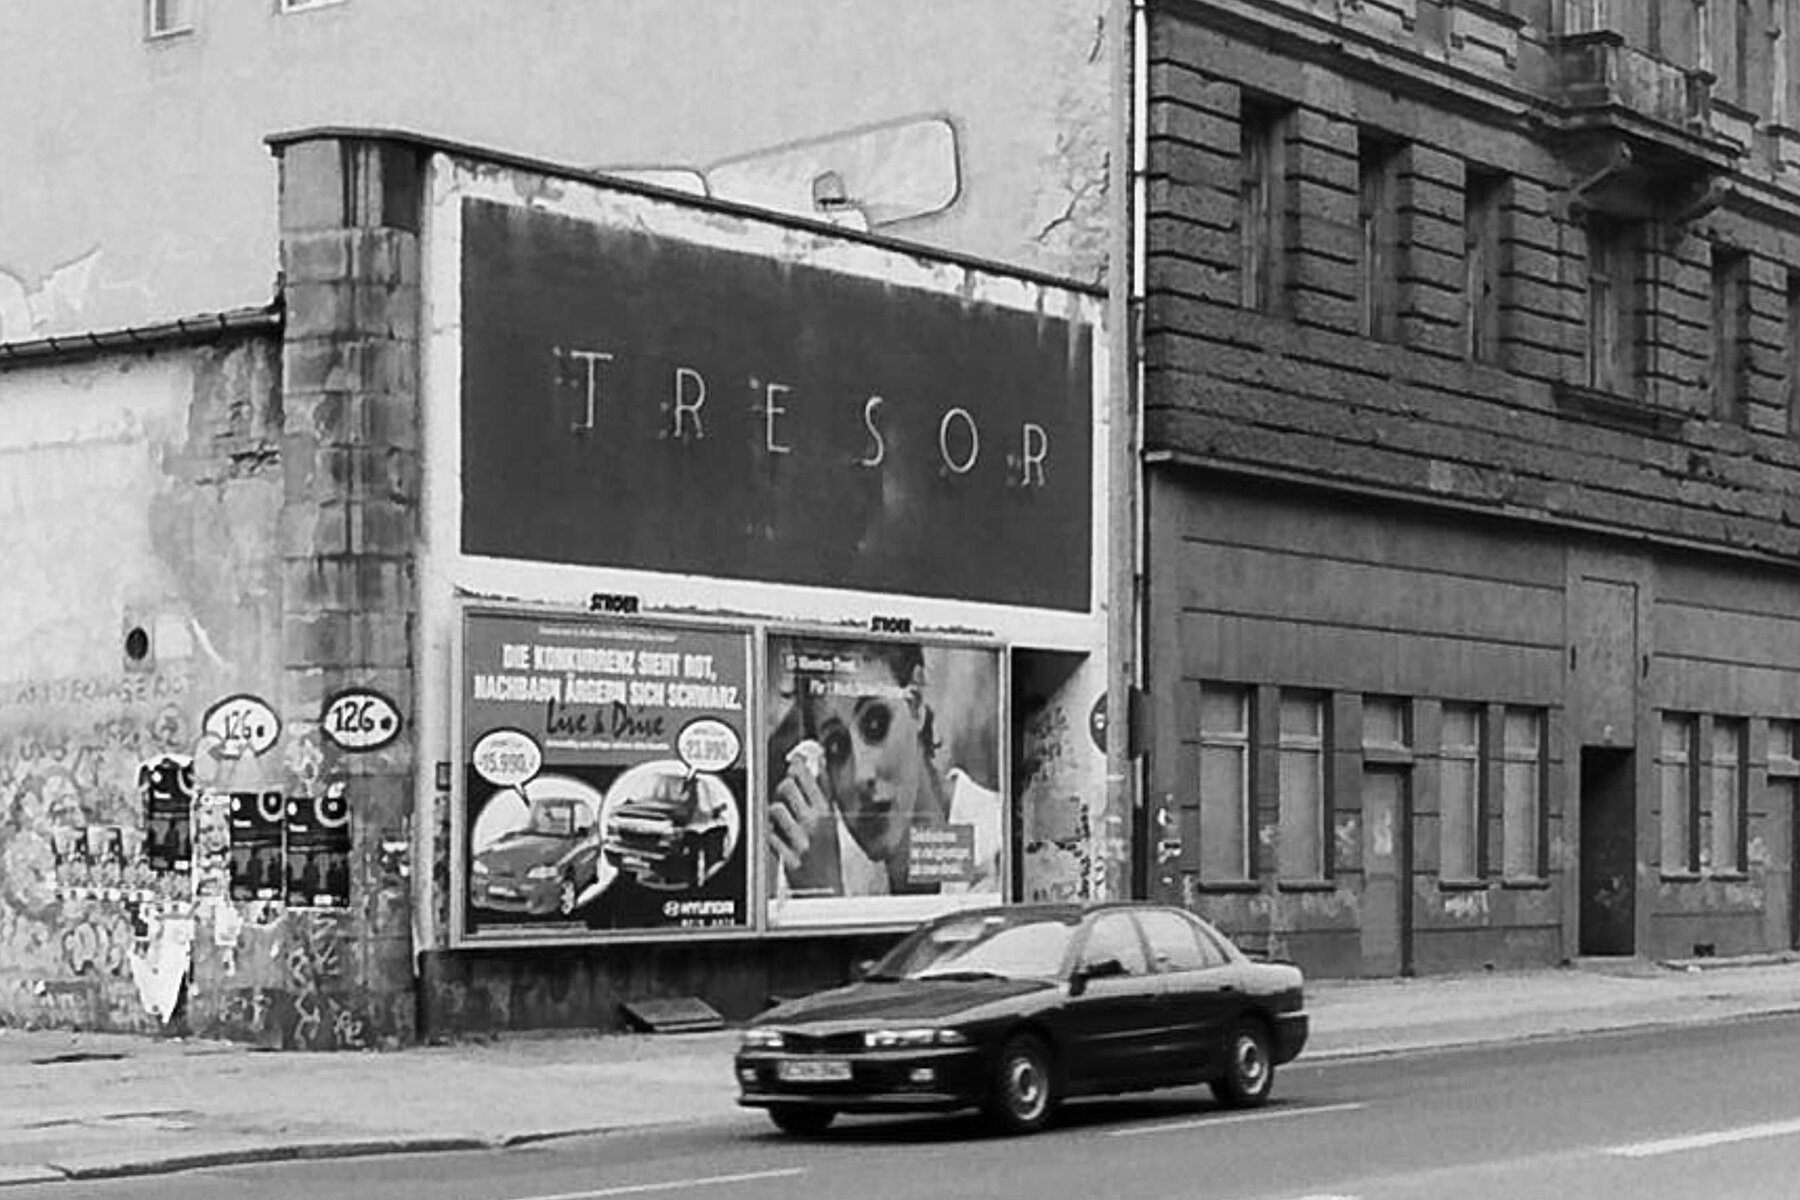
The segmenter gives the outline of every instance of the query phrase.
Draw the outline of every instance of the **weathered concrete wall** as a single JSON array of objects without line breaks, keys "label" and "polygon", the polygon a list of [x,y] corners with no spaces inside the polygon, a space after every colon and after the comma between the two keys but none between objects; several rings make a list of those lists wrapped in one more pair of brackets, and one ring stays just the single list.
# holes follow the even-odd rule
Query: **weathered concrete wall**
[{"label": "weathered concrete wall", "polygon": [[851,206],[842,217],[929,245],[1091,281],[1102,272],[1107,70],[1100,0],[934,0],[898,8],[823,0],[637,0],[625,10],[601,9],[584,0],[553,0],[502,13],[475,0],[360,0],[284,17],[273,4],[201,4],[193,33],[146,42],[141,4],[99,16],[41,0],[25,0],[0,12],[0,157],[32,182],[0,209],[0,342],[265,303],[278,262],[274,172],[261,140],[274,132],[324,125],[396,128],[584,167],[655,168],[654,178],[724,198],[812,211],[814,177],[834,171]]}]

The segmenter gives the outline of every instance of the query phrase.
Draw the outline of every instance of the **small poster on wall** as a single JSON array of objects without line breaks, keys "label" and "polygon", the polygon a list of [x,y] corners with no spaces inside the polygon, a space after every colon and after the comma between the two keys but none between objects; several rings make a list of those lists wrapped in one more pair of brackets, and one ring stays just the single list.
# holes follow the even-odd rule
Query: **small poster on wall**
[{"label": "small poster on wall", "polygon": [[466,614],[463,661],[462,930],[465,935],[519,938],[741,928],[750,924],[746,808],[749,636],[741,630],[667,622],[473,610]]},{"label": "small poster on wall", "polygon": [[280,899],[283,888],[283,826],[286,810],[286,797],[278,791],[232,793],[230,799],[229,895],[234,900],[257,900]]},{"label": "small poster on wall", "polygon": [[994,647],[840,636],[773,634],[767,639],[766,847],[770,862],[770,922],[783,925],[905,922],[962,906],[1000,902],[1004,889],[1005,814],[1000,791],[1000,654]]},{"label": "small poster on wall", "polygon": [[288,906],[345,907],[349,904],[351,825],[345,783],[333,780],[319,796],[294,796],[287,799],[285,860],[285,893]]}]

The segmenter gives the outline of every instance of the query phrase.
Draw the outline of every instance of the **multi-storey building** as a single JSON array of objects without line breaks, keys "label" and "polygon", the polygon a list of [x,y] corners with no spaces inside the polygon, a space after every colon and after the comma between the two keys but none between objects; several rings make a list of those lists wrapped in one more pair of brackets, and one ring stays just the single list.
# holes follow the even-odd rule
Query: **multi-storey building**
[{"label": "multi-storey building", "polygon": [[1147,672],[1155,719],[1147,766],[1152,886],[1323,972],[1372,974],[1553,962],[1581,955],[1717,955],[1800,946],[1794,882],[1800,710],[1800,444],[1800,154],[1793,4],[1778,0],[1160,0],[1147,10],[1143,320]]}]

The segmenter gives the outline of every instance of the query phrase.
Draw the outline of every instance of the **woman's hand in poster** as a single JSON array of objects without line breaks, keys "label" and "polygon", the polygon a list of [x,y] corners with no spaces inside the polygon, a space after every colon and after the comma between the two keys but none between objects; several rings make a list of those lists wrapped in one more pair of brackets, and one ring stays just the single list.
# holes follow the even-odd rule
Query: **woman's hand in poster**
[{"label": "woman's hand in poster", "polygon": [[823,747],[815,740],[800,741],[786,756],[787,772],[775,786],[770,809],[770,843],[791,890],[798,894],[836,893],[842,888],[837,811],[823,784]]}]

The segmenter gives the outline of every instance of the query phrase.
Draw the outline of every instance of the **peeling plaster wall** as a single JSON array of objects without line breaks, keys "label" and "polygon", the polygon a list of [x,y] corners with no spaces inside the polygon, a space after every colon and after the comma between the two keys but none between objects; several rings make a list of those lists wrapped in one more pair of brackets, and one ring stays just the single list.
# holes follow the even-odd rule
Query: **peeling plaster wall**
[{"label": "peeling plaster wall", "polygon": [[[277,269],[275,166],[261,142],[270,133],[320,125],[386,126],[581,166],[652,169],[656,180],[764,204],[788,195],[810,207],[812,176],[832,170],[846,183],[861,218],[910,241],[1087,281],[1099,279],[1103,265],[1108,53],[1100,0],[931,0],[899,8],[823,0],[633,0],[628,30],[584,0],[551,0],[504,14],[474,0],[361,0],[283,17],[273,5],[203,4],[193,33],[146,42],[139,5],[101,15],[50,0],[14,0],[0,14],[0,160],[23,168],[0,213],[0,342],[266,303]],[[883,129],[917,120],[941,121],[955,137],[947,164],[938,139],[889,138]],[[925,194],[948,198],[948,207],[909,217],[906,202],[929,173]]]},{"label": "peeling plaster wall", "polygon": [[[279,660],[278,596],[272,554],[281,484],[271,469],[275,354],[266,343],[242,342],[189,351],[0,373],[0,548],[11,565],[0,582],[0,831],[0,1020],[134,1030],[161,1026],[185,965],[157,980],[157,962],[183,963],[191,924],[157,937],[161,917],[191,917],[188,881],[152,871],[145,860],[141,766],[202,751],[201,715],[218,695],[266,689]],[[58,860],[58,846],[78,837],[112,849],[76,874]],[[127,653],[128,632],[147,634],[139,660]],[[219,764],[202,753],[195,772],[205,783]]]}]

